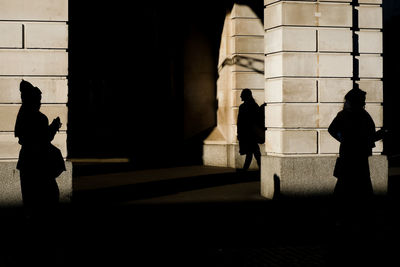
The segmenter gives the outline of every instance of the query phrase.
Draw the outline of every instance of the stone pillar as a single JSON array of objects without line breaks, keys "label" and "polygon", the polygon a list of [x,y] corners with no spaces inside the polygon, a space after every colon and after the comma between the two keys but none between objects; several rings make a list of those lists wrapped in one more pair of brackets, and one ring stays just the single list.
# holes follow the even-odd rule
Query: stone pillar
[{"label": "stone pillar", "polygon": [[[240,156],[237,140],[236,131],[236,123],[238,112],[238,108],[241,103],[240,94],[244,88],[248,88],[252,90],[254,98],[259,105],[264,102],[264,33],[262,21],[251,8],[245,5],[234,4],[232,10],[227,13],[224,24],[219,52],[218,69],[219,77],[217,81],[217,97],[218,101],[217,122],[217,126],[204,142],[203,160],[205,165],[230,167],[237,168],[242,167],[244,162],[244,156]],[[254,159],[250,168],[257,168],[257,166]]]},{"label": "stone pillar", "polygon": [[[0,205],[20,205],[22,201],[19,180],[19,172],[15,169],[20,147],[18,139],[14,137],[14,127],[18,111],[21,104],[19,85],[21,79],[25,79],[42,90],[42,104],[41,111],[48,116],[50,123],[55,117],[59,116],[63,125],[53,142],[62,151],[63,157],[67,156],[66,146],[68,110],[67,106],[68,98],[68,85],[67,81],[68,69],[68,55],[67,51],[68,45],[68,0],[55,1],[51,0],[0,0],[0,132]],[[66,162],[67,170],[57,180],[59,184],[62,201],[69,201],[72,191],[72,167],[69,161]]]},{"label": "stone pillar", "polygon": [[[261,191],[263,196],[272,198],[276,190],[285,195],[305,196],[332,193],[336,180],[332,174],[339,147],[339,143],[328,134],[327,128],[337,113],[343,108],[344,95],[352,88],[353,80],[353,67],[358,68],[354,72],[359,74],[358,82],[361,89],[367,92],[367,109],[378,128],[383,126],[383,99],[382,30],[382,10],[380,0],[359,0],[355,7],[358,12],[358,27],[355,33],[359,38],[357,43],[359,55],[356,55],[360,66],[353,66],[353,15],[352,0],[322,1],[313,2],[264,0],[265,52],[265,98],[268,105],[266,111],[266,123],[267,127],[265,148],[267,153],[262,159]],[[383,149],[382,142],[377,142],[374,154],[370,159],[371,174],[375,192],[384,194],[387,189],[387,158],[380,155]]]}]

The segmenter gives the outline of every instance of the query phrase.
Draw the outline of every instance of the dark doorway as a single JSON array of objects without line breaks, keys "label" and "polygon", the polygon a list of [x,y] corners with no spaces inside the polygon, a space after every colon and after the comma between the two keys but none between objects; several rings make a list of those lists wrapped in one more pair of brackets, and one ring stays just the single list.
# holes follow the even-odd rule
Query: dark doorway
[{"label": "dark doorway", "polygon": [[398,45],[394,38],[397,36],[400,25],[400,2],[396,0],[385,0],[383,3],[383,17],[384,21],[383,30],[384,69],[384,125],[389,131],[388,137],[384,142],[384,153],[388,155],[389,161],[389,167],[400,167],[400,139],[398,138],[400,135],[400,125],[399,121],[400,113],[400,107],[397,102],[400,97],[400,91],[397,89],[398,85],[398,63],[400,59],[400,56],[398,52]]},{"label": "dark doorway", "polygon": [[193,164],[201,164],[202,148],[202,141],[216,123],[216,87],[218,51],[223,22],[230,1],[204,1],[195,3],[178,1],[138,1],[133,4],[112,4],[91,0],[82,2],[69,1],[69,101],[68,148],[70,158],[129,158],[132,169],[151,168]]}]

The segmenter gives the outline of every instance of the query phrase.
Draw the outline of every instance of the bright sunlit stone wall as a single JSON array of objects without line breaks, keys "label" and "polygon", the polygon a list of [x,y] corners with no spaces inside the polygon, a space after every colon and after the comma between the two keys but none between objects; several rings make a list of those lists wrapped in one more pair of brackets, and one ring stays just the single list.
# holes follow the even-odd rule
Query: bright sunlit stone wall
[{"label": "bright sunlit stone wall", "polygon": [[[14,137],[14,127],[16,118],[21,102],[19,88],[19,83],[23,78],[42,90],[42,105],[41,110],[48,118],[50,122],[59,115],[63,125],[53,142],[62,152],[63,156],[68,156],[66,147],[68,110],[67,106],[68,98],[68,84],[67,80],[68,70],[68,0],[37,0],[33,1],[27,0],[0,0],[0,145],[0,204],[15,204],[21,202],[19,179],[19,172],[14,168],[18,158],[20,147],[18,139]],[[72,190],[72,177],[70,164],[67,162],[68,171],[63,173],[58,179],[62,200],[68,200]]]}]

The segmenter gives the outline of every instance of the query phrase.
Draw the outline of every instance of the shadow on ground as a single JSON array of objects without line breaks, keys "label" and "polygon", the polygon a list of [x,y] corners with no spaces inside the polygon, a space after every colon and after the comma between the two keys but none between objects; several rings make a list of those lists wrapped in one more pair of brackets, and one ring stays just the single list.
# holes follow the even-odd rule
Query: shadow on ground
[{"label": "shadow on ground", "polygon": [[[39,225],[26,220],[21,209],[2,209],[0,223],[3,230],[1,246],[0,266],[25,266],[35,263],[45,266],[73,266],[77,265],[98,266],[292,266],[360,266],[366,265],[392,266],[397,264],[399,221],[396,217],[397,206],[395,197],[376,197],[371,208],[370,221],[349,227],[337,227],[332,212],[332,203],[330,197],[306,198],[280,198],[276,200],[235,198],[226,201],[178,202],[173,203],[160,201],[181,193],[188,195],[207,194],[211,191],[225,195],[227,188],[238,187],[238,192],[247,185],[260,188],[258,174],[254,171],[252,178],[233,172],[207,176],[195,176],[132,184],[126,186],[96,189],[92,191],[86,188],[75,195],[72,203],[61,205],[56,221]],[[138,200],[153,200],[144,203]]]},{"label": "shadow on ground", "polygon": [[172,177],[168,179],[159,179],[154,181],[142,182],[131,181],[131,184],[117,185],[103,188],[85,189],[76,188],[73,195],[73,201],[82,204],[106,204],[117,203],[172,195],[182,192],[197,190],[228,185],[260,181],[259,180],[260,175],[259,171],[237,172],[232,171],[223,173],[213,174],[196,175],[188,177]]}]

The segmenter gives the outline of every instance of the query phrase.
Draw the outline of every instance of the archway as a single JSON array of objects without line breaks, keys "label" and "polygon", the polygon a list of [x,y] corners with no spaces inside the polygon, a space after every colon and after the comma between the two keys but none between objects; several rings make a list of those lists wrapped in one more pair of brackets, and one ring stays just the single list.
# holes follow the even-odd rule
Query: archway
[{"label": "archway", "polygon": [[226,12],[232,5],[231,1],[191,3],[154,1],[136,3],[133,9],[119,6],[87,1],[82,5],[70,1],[69,78],[69,106],[68,149],[70,158],[117,158],[128,159],[130,168],[151,168],[202,163],[202,142],[216,123],[216,96],[217,64],[222,28]]}]

